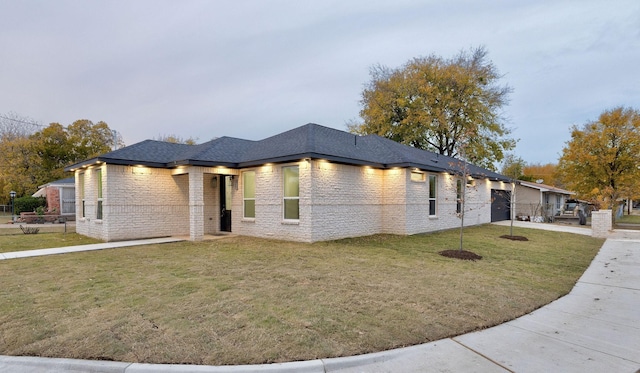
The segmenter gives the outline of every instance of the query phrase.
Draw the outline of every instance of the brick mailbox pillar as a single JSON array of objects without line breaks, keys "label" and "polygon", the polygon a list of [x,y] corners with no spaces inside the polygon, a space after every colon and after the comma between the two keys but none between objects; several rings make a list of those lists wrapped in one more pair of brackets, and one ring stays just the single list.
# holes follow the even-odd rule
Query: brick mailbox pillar
[{"label": "brick mailbox pillar", "polygon": [[609,210],[601,210],[592,212],[591,227],[592,225],[592,236],[595,237],[606,238],[609,234],[612,229],[612,210],[608,209]]}]

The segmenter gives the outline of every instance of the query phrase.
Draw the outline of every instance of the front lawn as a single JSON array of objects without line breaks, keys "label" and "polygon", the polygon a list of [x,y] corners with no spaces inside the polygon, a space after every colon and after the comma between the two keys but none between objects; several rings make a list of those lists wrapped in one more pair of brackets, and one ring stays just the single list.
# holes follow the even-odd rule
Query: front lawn
[{"label": "front lawn", "polygon": [[500,239],[510,228],[490,225],[465,229],[465,248],[484,257],[474,262],[445,258],[437,252],[457,247],[458,230],[406,237],[383,235],[311,244],[233,237],[197,243],[185,242],[0,261],[0,354],[102,359],[135,362],[225,365],[267,363],[352,355],[423,343],[499,324],[534,310],[569,292],[601,246],[604,240],[583,236],[538,230],[514,229],[514,234],[528,237],[528,242]]},{"label": "front lawn", "polygon": [[616,218],[616,223],[631,224],[640,224],[640,215],[623,215],[623,216],[617,219]]},{"label": "front lawn", "polygon": [[[13,229],[0,229],[0,253],[48,248],[61,247],[99,243],[102,241],[91,238],[74,233],[60,233],[59,227],[43,226],[39,234],[23,234],[19,228]],[[31,227],[37,227],[32,225]]]}]

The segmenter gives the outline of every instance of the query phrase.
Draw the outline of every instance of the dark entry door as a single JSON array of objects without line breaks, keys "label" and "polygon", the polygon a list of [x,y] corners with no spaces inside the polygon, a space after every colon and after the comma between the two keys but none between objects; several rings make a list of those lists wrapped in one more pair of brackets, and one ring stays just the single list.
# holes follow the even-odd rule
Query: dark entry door
[{"label": "dark entry door", "polygon": [[224,232],[231,232],[231,221],[232,223],[231,214],[232,214],[231,207],[232,180],[232,176],[227,175],[219,177],[220,181],[220,206],[221,210],[220,221],[220,230]]},{"label": "dark entry door", "polygon": [[499,221],[510,220],[511,213],[510,210],[510,204],[511,194],[509,191],[492,189],[491,192],[491,221],[494,222]]}]

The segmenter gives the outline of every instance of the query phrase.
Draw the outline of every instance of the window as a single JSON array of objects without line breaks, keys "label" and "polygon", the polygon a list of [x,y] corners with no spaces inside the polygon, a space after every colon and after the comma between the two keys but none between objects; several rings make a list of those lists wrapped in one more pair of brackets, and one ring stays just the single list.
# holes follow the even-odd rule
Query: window
[{"label": "window", "polygon": [[248,171],[243,173],[243,218],[255,218],[255,171]]},{"label": "window", "polygon": [[75,189],[68,187],[60,187],[61,211],[62,214],[75,214]]},{"label": "window", "polygon": [[103,217],[103,193],[102,188],[103,190],[102,181],[102,174],[101,169],[97,169],[96,171],[97,189],[97,200],[96,219],[101,220]]},{"label": "window", "polygon": [[437,194],[436,190],[437,186],[437,176],[435,175],[429,175],[429,215],[431,216],[435,216],[436,214],[436,200]]},{"label": "window", "polygon": [[83,173],[79,173],[78,177],[79,191],[79,195],[81,202],[82,211],[81,212],[81,217],[85,219],[85,174]]},{"label": "window", "polygon": [[420,172],[416,172],[412,171],[411,174],[411,181],[418,182],[424,182],[425,180],[425,174]]},{"label": "window", "polygon": [[298,165],[293,167],[283,167],[284,191],[284,220],[299,220],[299,169]]},{"label": "window", "polygon": [[462,185],[462,181],[461,179],[457,179],[456,192],[456,213],[460,214],[462,211],[462,191],[463,193]]}]

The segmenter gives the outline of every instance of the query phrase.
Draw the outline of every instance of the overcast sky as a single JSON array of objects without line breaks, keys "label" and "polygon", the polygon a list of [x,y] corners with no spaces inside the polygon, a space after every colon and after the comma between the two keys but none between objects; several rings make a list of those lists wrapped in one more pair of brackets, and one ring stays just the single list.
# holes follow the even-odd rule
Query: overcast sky
[{"label": "overcast sky", "polygon": [[447,58],[470,48],[486,46],[488,57],[504,76],[500,82],[514,88],[504,113],[518,143],[514,153],[530,163],[556,162],[566,141],[570,139],[570,126],[596,119],[601,112],[620,105],[640,109],[640,0],[514,1],[440,0],[276,1],[160,1],[156,0],[96,1],[0,1],[0,115],[14,112],[47,125],[53,121],[66,125],[78,119],[102,120],[121,133],[127,145],[161,135],[173,134],[203,142],[222,135],[257,140],[312,122],[346,131],[346,122],[359,118],[361,90],[369,78],[369,68],[376,63],[396,68],[412,58],[434,54]]}]

